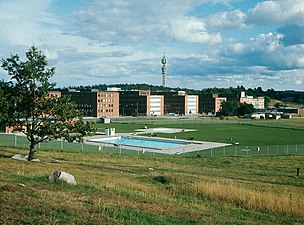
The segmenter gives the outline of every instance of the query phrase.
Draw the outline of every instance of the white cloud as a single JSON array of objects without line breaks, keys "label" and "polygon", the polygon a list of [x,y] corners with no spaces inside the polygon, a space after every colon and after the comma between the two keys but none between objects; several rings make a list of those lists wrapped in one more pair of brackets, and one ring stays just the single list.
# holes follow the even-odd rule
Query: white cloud
[{"label": "white cloud", "polygon": [[304,24],[304,2],[301,0],[279,0],[275,1],[266,1],[259,3],[253,8],[248,10],[248,18],[247,22],[253,24],[267,24],[265,25],[274,24],[295,24],[300,26]]},{"label": "white cloud", "polygon": [[246,17],[246,14],[241,11],[239,9],[235,10],[226,12],[222,12],[216,13],[210,16],[205,19],[207,24],[210,28],[218,28],[229,29],[242,28],[246,27],[245,21]]},{"label": "white cloud", "polygon": [[172,34],[176,40],[192,43],[213,44],[222,42],[222,38],[220,34],[219,33],[211,34],[208,33],[205,27],[205,24],[200,20],[196,18],[191,17],[187,17],[182,19],[173,21],[172,24]]}]

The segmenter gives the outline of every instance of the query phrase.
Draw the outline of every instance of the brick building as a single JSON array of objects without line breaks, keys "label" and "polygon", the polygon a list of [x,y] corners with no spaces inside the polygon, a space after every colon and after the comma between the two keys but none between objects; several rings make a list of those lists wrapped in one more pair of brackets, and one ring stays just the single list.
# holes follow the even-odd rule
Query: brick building
[{"label": "brick building", "polygon": [[70,89],[67,91],[61,93],[64,95],[70,95],[71,100],[75,102],[77,109],[83,110],[84,116],[93,117],[108,117],[119,116],[119,93],[111,91],[100,91],[96,89],[92,89],[91,91],[78,91],[74,89]]}]

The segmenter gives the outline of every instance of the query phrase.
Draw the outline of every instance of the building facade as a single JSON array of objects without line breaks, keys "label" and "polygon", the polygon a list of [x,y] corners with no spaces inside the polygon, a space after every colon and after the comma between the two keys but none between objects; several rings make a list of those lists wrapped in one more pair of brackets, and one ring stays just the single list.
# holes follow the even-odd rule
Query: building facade
[{"label": "building facade", "polygon": [[179,91],[177,92],[163,92],[164,98],[164,113],[167,114],[172,114],[170,113],[181,115],[197,115],[198,113],[199,98],[198,95],[189,95],[187,94],[183,91]]},{"label": "building facade", "polygon": [[111,91],[100,91],[96,89],[92,89],[91,91],[78,91],[74,89],[70,89],[66,92],[62,92],[63,95],[69,95],[72,101],[76,103],[76,108],[82,110],[84,116],[93,117],[114,117],[119,116],[119,93]]},{"label": "building facade", "polygon": [[205,94],[200,96],[200,112],[208,114],[208,113],[215,114],[221,110],[221,106],[222,102],[227,101],[227,98],[225,97],[219,97],[219,95],[217,94]]},{"label": "building facade", "polygon": [[130,91],[121,91],[119,97],[119,111],[120,115],[125,116],[159,116],[164,115],[164,96],[160,95],[151,95],[151,92],[148,90],[132,90]]},{"label": "building facade", "polygon": [[241,92],[240,103],[244,103],[251,104],[253,105],[255,109],[264,109],[265,107],[265,101],[264,97],[253,98],[253,96],[246,96],[245,92]]}]

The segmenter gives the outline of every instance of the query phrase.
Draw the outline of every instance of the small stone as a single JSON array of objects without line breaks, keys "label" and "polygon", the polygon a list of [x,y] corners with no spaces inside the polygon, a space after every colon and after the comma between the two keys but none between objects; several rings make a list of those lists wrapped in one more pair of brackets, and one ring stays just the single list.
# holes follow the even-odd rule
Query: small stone
[{"label": "small stone", "polygon": [[51,182],[59,180],[60,181],[66,182],[67,184],[76,185],[77,183],[75,178],[72,174],[62,171],[56,171],[52,173],[49,177],[49,179]]},{"label": "small stone", "polygon": [[32,159],[31,162],[40,162],[40,160],[38,159]]}]

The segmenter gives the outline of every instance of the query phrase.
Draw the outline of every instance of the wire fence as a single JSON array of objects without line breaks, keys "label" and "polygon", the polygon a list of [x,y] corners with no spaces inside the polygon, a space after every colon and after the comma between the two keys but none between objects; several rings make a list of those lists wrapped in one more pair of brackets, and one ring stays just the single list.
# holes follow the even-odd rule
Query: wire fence
[{"label": "wire fence", "polygon": [[[105,152],[125,154],[144,154],[142,153],[149,154],[157,154],[157,152],[148,152],[142,151],[142,148],[124,149],[120,147],[116,147],[110,144],[108,145],[101,145],[73,142],[72,143],[62,140],[53,140],[51,141],[47,141],[40,143],[36,145],[36,149],[49,150],[61,151],[68,152]],[[0,146],[5,147],[19,148],[28,149],[30,144],[26,137],[21,135],[0,133]]]},{"label": "wire fence", "polygon": [[184,154],[187,156],[193,156],[195,155],[201,157],[216,157],[237,156],[245,156],[274,155],[278,155],[299,154],[303,154],[304,152],[304,146],[303,144],[301,145],[287,145],[265,146],[239,146],[235,145],[222,147],[212,149],[203,150],[199,150],[195,152],[190,152]]},{"label": "wire fence", "polygon": [[[141,147],[133,147],[129,149],[122,148],[121,146],[105,145],[92,144],[84,143],[75,143],[77,142],[70,143],[63,140],[55,140],[41,143],[36,146],[37,149],[50,150],[70,152],[107,152],[123,154],[144,154],[148,155],[167,154],[173,154],[177,155],[193,157],[193,156],[204,157],[215,157],[238,156],[278,155],[299,154],[304,154],[304,144],[294,145],[287,145],[265,146],[242,146],[234,145],[216,148],[204,149],[205,150],[200,149],[199,145],[195,148],[191,147],[191,151],[186,147],[177,154],[174,150],[170,152],[170,149],[163,152],[156,150],[152,150],[146,151]],[[14,134],[8,134],[0,133],[0,146],[5,147],[22,148],[26,149],[29,148],[29,142],[26,137]]]}]

